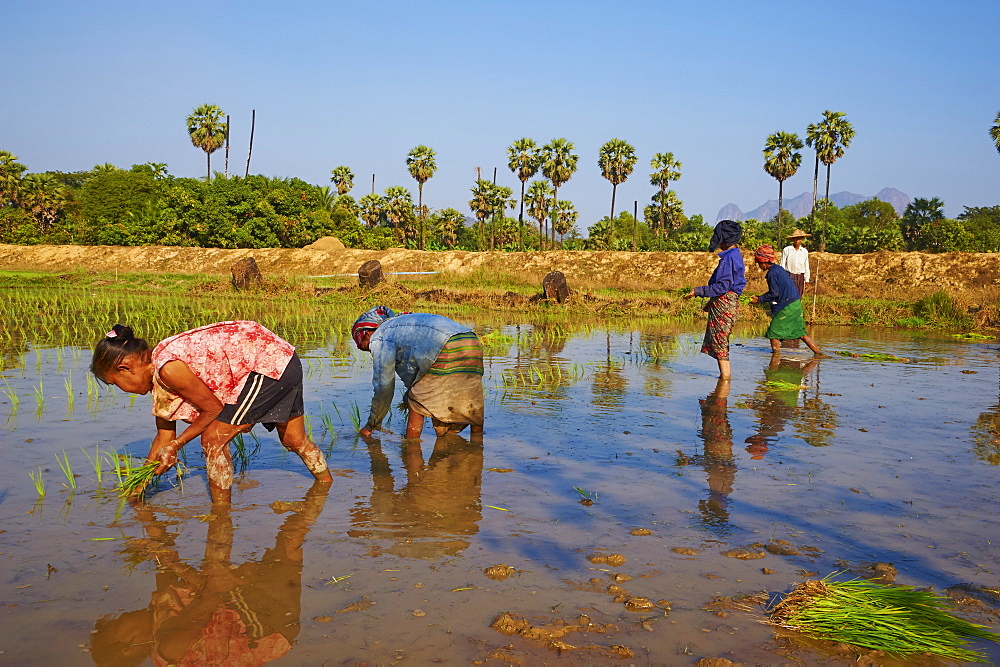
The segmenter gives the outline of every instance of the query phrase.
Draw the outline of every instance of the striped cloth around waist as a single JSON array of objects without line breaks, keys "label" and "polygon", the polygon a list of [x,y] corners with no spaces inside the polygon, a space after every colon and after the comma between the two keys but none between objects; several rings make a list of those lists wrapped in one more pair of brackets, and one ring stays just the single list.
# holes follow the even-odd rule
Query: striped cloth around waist
[{"label": "striped cloth around waist", "polygon": [[458,373],[471,373],[484,376],[482,345],[475,332],[464,332],[451,336],[443,347],[435,361],[428,370],[426,374],[435,375],[448,375]]}]

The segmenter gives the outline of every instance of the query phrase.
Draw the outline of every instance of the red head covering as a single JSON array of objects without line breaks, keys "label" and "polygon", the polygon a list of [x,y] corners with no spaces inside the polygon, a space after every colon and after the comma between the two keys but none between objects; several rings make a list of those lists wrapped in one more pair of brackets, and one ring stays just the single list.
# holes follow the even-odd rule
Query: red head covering
[{"label": "red head covering", "polygon": [[360,346],[360,341],[365,331],[372,331],[378,328],[381,323],[390,318],[396,316],[396,313],[389,308],[384,306],[376,306],[361,315],[352,326],[351,333],[356,345]]},{"label": "red head covering", "polygon": [[766,244],[759,247],[754,254],[754,260],[757,262],[761,262],[774,263],[776,258],[776,254],[774,249],[770,244]]}]

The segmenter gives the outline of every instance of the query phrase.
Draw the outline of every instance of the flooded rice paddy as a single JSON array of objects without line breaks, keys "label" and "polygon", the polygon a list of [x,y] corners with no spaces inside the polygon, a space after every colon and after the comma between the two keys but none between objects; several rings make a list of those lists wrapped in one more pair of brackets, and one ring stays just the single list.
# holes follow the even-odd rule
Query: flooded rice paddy
[{"label": "flooded rice paddy", "polygon": [[[913,335],[862,329],[818,328],[813,336],[833,357],[815,363],[803,347],[772,359],[765,340],[748,336],[735,339],[732,383],[717,383],[715,361],[698,353],[702,332],[578,331],[524,325],[503,327],[488,335],[486,436],[481,447],[457,436],[435,442],[428,426],[419,445],[401,443],[404,415],[397,409],[381,439],[366,443],[354,434],[370,399],[370,360],[336,336],[327,340],[295,340],[304,359],[309,427],[337,473],[332,488],[313,487],[301,463],[260,427],[242,441],[232,511],[211,510],[197,446],[187,447],[188,477],[175,487],[172,474],[140,508],[119,503],[107,462],[99,479],[92,459],[107,451],[145,455],[153,429],[147,397],[131,397],[87,379],[88,349],[45,346],[31,341],[5,357],[0,400],[0,663],[13,664],[262,663],[277,659],[287,664],[352,663],[693,663],[706,656],[746,662],[854,662],[855,655],[766,626],[762,607],[737,596],[786,592],[803,580],[840,572],[951,592],[966,617],[1000,630],[995,592],[1000,585],[1000,385],[997,342],[965,343],[943,334]],[[973,644],[997,663],[998,645]],[[39,473],[46,494],[40,499],[29,473]],[[893,362],[863,356],[881,353],[903,359]]]}]

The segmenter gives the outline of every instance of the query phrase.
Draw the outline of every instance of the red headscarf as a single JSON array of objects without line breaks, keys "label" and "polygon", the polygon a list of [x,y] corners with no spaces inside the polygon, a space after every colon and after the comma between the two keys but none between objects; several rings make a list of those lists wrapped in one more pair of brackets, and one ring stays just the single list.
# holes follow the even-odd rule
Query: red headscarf
[{"label": "red headscarf", "polygon": [[776,254],[774,249],[770,244],[766,244],[759,247],[754,254],[754,261],[759,262],[774,263],[776,258]]},{"label": "red headscarf", "polygon": [[360,341],[365,331],[374,331],[381,323],[390,318],[396,316],[396,313],[389,308],[384,306],[376,306],[361,315],[352,326],[351,333],[356,345],[360,346]]}]

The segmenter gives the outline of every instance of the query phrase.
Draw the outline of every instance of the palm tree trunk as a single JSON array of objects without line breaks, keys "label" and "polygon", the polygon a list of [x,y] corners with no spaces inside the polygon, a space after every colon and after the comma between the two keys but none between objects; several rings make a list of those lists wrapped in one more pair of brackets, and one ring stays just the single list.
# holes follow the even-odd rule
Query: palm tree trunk
[{"label": "palm tree trunk", "polygon": [[210,152],[206,150],[207,168],[206,182],[211,182],[210,156]]},{"label": "palm tree trunk", "polygon": [[661,185],[660,191],[661,195],[660,208],[660,230],[661,240],[665,240],[666,232],[666,221],[665,198],[665,194],[667,187],[668,183]]},{"label": "palm tree trunk", "polygon": [[613,184],[613,191],[611,203],[611,213],[609,219],[609,250],[613,249],[614,243],[614,215],[616,195],[617,184]]},{"label": "palm tree trunk", "polygon": [[521,190],[520,203],[518,235],[518,245],[519,251],[524,252],[523,235],[523,222],[524,200],[525,180],[521,180]]},{"label": "palm tree trunk", "polygon": [[418,181],[418,209],[420,213],[419,230],[419,238],[418,247],[420,250],[424,250],[424,212],[422,204],[422,191],[423,183]]},{"label": "palm tree trunk", "polygon": [[831,165],[826,165],[827,169],[825,191],[825,204],[823,226],[823,230],[821,240],[820,251],[825,253],[827,210],[830,204],[829,197],[830,173],[830,169]]},{"label": "palm tree trunk", "polygon": [[777,218],[777,244],[780,245],[781,241],[781,219],[783,199],[783,180],[779,180],[779,208]]},{"label": "palm tree trunk", "polygon": [[225,176],[228,180],[228,178],[229,147],[230,149],[229,137],[230,117],[228,114],[226,117],[226,132],[225,155]]},{"label": "palm tree trunk", "polygon": [[558,209],[558,186],[554,186],[554,197],[550,219],[551,225],[550,233],[551,237],[550,249],[555,250],[555,226]]}]

